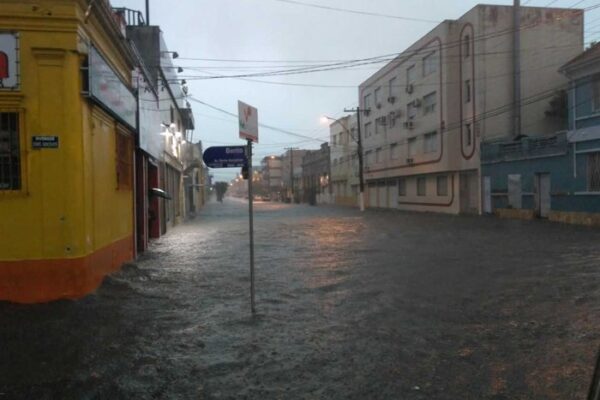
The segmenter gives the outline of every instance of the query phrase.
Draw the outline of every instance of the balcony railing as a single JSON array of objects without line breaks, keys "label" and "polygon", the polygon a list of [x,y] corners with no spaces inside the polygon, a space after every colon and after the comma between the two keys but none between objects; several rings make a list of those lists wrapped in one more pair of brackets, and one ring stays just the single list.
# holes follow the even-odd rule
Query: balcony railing
[{"label": "balcony railing", "polygon": [[481,146],[481,161],[485,163],[514,160],[565,153],[568,151],[568,144],[566,136],[566,132],[560,132],[551,136],[537,137],[526,137],[518,141],[497,142],[483,143]]},{"label": "balcony railing", "polygon": [[137,10],[122,7],[120,8],[113,8],[113,11],[122,18],[125,22],[127,26],[143,26],[147,25],[142,12]]}]

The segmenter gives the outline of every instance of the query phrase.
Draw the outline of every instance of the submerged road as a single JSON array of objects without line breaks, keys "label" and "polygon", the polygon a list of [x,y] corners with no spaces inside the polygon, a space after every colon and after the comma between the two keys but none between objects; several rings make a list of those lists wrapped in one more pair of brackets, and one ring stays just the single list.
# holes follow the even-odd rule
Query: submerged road
[{"label": "submerged road", "polygon": [[585,399],[600,339],[600,230],[544,222],[377,211],[361,213],[352,209],[268,203],[256,204],[257,316],[250,316],[247,220],[247,203],[227,199],[224,204],[210,203],[197,218],[172,230],[137,261],[105,280],[99,291],[81,300],[29,306],[0,303],[0,399],[479,399]]}]

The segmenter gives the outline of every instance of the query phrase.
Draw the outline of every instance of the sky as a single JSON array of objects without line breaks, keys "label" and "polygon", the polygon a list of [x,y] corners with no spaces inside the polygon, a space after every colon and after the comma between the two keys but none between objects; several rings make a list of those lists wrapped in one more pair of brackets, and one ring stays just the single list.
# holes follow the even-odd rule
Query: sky
[{"label": "sky", "polygon": [[[271,77],[252,77],[252,81],[237,78],[201,79],[212,74],[220,76],[286,70],[306,66],[373,57],[401,52],[443,20],[458,18],[480,2],[473,0],[297,0],[304,3],[426,20],[419,21],[341,12],[327,9],[308,7],[284,0],[150,0],[150,25],[160,25],[168,47],[180,55],[174,62],[185,70],[180,76],[187,80],[190,97],[237,115],[237,101],[241,100],[258,108],[259,123],[283,129],[288,133],[261,128],[253,159],[255,165],[265,156],[282,154],[287,146],[315,149],[329,138],[329,127],[320,120],[323,115],[338,118],[347,114],[344,109],[358,106],[358,85],[384,65],[377,64],[313,73]],[[241,145],[236,118],[191,100],[196,124],[193,141],[202,140],[204,147],[223,145]],[[526,6],[586,7],[598,4],[598,0],[524,0]],[[600,8],[586,13],[586,40],[600,36],[600,22]],[[145,0],[111,0],[111,5],[145,11]],[[234,169],[210,170],[215,180],[231,180],[239,171]],[[512,5],[512,0],[485,1],[485,3]],[[300,85],[322,85],[317,87]]]}]

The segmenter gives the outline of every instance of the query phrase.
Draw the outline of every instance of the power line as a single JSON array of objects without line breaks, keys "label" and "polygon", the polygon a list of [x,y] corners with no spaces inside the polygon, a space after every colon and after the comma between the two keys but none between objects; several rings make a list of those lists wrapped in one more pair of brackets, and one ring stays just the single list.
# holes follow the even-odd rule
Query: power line
[{"label": "power line", "polygon": [[433,23],[438,23],[442,21],[410,17],[371,12],[342,8],[327,6],[311,3],[302,2],[294,0],[273,0],[279,2],[315,8],[328,10],[332,11],[348,13],[367,16],[394,19],[408,21],[418,22]]},{"label": "power line", "polygon": [[[315,138],[300,134],[284,129],[269,125],[261,123],[258,125],[263,128],[293,136],[314,141],[323,142],[323,141]],[[228,111],[212,105],[190,96],[189,99],[195,102],[215,110],[231,116],[237,119],[238,115]]]}]

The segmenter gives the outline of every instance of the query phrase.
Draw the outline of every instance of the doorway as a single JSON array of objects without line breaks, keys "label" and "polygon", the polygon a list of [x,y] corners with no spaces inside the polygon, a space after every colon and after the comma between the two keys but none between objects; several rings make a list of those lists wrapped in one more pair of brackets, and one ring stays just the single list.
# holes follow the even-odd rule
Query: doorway
[{"label": "doorway", "polygon": [[534,193],[534,197],[536,212],[537,216],[541,218],[547,218],[551,209],[551,197],[550,192],[551,186],[550,173],[537,173],[535,177]]}]

